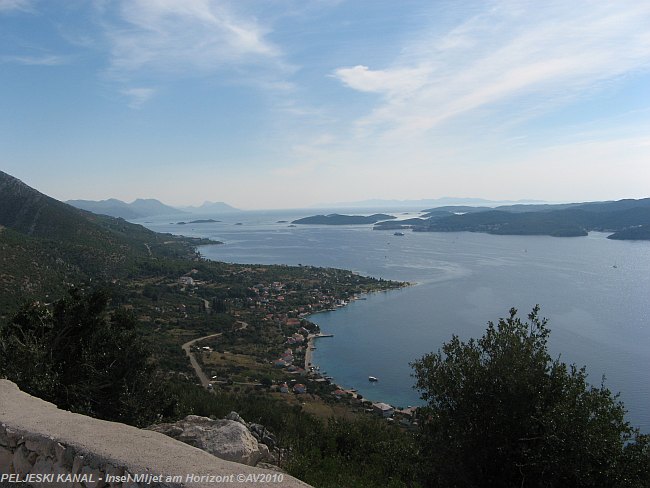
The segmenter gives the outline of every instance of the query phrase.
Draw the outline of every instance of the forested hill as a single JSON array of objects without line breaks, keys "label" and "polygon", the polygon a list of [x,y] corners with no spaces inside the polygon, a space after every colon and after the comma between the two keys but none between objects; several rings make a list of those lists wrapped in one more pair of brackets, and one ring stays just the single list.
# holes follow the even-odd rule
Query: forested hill
[{"label": "forested hill", "polygon": [[180,238],[167,234],[158,234],[143,227],[112,217],[96,215],[73,207],[42,194],[10,175],[0,171],[0,306],[14,305],[18,297],[26,298],[57,294],[71,283],[92,279],[99,280],[112,280],[144,273],[160,258],[185,258],[194,256],[194,246],[204,241],[196,239]]},{"label": "forested hill", "polygon": [[[650,198],[636,200],[630,199],[617,201],[559,205],[498,207],[494,209],[468,209],[455,213],[453,208],[447,208],[444,212],[434,208],[426,215],[427,219],[410,226],[416,231],[443,232],[465,231],[507,235],[547,235],[561,237],[584,236],[591,231],[610,232],[613,239],[648,239],[650,235]],[[399,221],[393,221],[391,228],[395,228]]]}]

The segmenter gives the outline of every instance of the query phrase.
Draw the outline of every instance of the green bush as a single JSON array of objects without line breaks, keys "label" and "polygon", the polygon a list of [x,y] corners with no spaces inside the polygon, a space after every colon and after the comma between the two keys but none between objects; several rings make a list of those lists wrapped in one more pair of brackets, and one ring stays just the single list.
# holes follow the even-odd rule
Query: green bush
[{"label": "green bush", "polygon": [[508,487],[589,487],[646,486],[650,469],[647,440],[626,422],[624,406],[604,385],[593,387],[588,384],[586,370],[551,359],[547,349],[548,330],[546,320],[538,317],[539,307],[535,308],[523,323],[514,308],[507,319],[500,319],[496,325],[490,322],[484,337],[463,343],[456,335],[436,353],[428,354],[414,363],[416,385],[427,404],[421,411],[420,445],[423,457],[421,465],[428,486],[461,487],[501,486]]},{"label": "green bush", "polygon": [[54,403],[59,407],[92,416],[142,426],[161,418],[173,415],[175,403],[167,392],[163,382],[150,362],[149,350],[136,331],[136,321],[131,314],[123,311],[107,312],[108,296],[100,291],[85,293],[77,289],[71,289],[67,298],[56,301],[50,308],[37,303],[24,305],[8,323],[0,327],[0,374],[17,383],[24,391]]}]

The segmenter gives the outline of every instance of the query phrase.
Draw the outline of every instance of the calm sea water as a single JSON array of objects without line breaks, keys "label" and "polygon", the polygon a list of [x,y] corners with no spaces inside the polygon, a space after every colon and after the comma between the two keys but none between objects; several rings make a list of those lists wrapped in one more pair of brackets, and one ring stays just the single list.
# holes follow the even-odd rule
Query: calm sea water
[{"label": "calm sea water", "polygon": [[[513,305],[524,316],[539,303],[552,331],[549,343],[551,353],[566,362],[587,366],[590,382],[599,385],[604,374],[606,386],[619,395],[629,411],[628,420],[650,433],[650,242],[610,241],[605,234],[592,233],[588,237],[564,238],[522,236],[495,236],[473,233],[410,233],[400,238],[391,232],[374,231],[368,226],[300,226],[292,228],[278,220],[290,220],[311,213],[245,213],[219,217],[222,222],[210,224],[170,225],[170,221],[144,224],[154,230],[215,238],[226,244],[201,248],[202,255],[211,259],[238,263],[299,264],[346,268],[372,276],[415,283],[406,289],[371,295],[340,310],[316,314],[311,319],[335,337],[317,340],[314,361],[340,385],[357,388],[365,397],[401,406],[418,404],[418,393],[414,390],[409,363],[427,353],[436,350],[455,333],[464,339],[481,336],[488,320],[498,321]],[[378,383],[368,383],[368,375],[379,377]]]}]

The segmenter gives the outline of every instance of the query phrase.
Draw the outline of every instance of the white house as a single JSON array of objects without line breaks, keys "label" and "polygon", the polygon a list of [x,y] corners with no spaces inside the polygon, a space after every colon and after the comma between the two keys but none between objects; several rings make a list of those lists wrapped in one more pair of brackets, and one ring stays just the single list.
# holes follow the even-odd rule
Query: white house
[{"label": "white house", "polygon": [[380,403],[373,403],[372,406],[373,412],[385,418],[388,418],[392,416],[394,412],[394,408],[389,404],[378,402]]}]

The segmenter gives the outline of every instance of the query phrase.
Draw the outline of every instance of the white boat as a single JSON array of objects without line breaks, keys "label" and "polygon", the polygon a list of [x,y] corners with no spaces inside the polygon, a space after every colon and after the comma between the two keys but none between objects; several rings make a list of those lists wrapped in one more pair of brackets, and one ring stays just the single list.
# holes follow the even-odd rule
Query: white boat
[{"label": "white boat", "polygon": [[371,382],[377,382],[378,380],[379,379],[373,376],[369,376],[368,379]]}]

